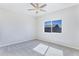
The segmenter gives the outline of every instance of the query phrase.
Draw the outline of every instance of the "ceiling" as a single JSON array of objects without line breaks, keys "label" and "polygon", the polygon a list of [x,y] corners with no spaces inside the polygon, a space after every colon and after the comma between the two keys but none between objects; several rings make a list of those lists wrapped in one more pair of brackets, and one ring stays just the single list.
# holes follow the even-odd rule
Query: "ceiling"
[{"label": "ceiling", "polygon": [[26,10],[29,9],[34,8],[28,3],[0,3],[0,8],[1,8],[12,11],[16,13],[24,14],[28,14],[28,15],[36,17],[34,16],[38,16],[46,14],[57,11],[58,10],[59,10],[70,7],[75,5],[79,5],[76,3],[47,3],[47,6],[43,8],[44,10],[45,8],[46,12],[39,12],[37,15],[34,11],[30,11]]}]

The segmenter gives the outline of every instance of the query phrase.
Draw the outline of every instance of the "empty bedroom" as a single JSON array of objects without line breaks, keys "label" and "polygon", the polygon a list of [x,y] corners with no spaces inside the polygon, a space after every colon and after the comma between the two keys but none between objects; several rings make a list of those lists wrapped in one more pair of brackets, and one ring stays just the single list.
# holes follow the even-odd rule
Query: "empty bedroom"
[{"label": "empty bedroom", "polygon": [[79,23],[79,3],[0,3],[0,56],[79,56],[79,25],[78,27]]}]

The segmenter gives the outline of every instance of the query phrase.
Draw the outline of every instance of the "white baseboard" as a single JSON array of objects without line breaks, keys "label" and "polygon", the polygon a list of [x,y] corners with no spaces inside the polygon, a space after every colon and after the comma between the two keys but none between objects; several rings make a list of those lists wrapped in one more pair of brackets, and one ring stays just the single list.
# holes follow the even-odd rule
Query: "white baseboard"
[{"label": "white baseboard", "polygon": [[37,39],[40,40],[45,41],[57,44],[63,46],[75,49],[79,50],[79,47],[75,46],[76,45],[72,45],[62,42],[56,41],[52,40],[54,41],[50,41],[43,39]]},{"label": "white baseboard", "polygon": [[[0,44],[0,47],[4,47],[9,45],[21,43],[27,41],[31,41],[29,40],[17,40],[19,41],[15,41],[4,43],[5,44]],[[32,38],[31,40],[33,40]]]}]

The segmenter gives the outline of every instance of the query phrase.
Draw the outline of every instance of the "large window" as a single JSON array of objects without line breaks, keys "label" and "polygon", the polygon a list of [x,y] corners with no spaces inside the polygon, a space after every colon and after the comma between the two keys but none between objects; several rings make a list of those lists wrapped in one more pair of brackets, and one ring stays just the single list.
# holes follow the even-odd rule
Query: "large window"
[{"label": "large window", "polygon": [[45,21],[44,26],[44,32],[48,32],[61,33],[62,31],[62,20],[56,20],[52,21]]}]

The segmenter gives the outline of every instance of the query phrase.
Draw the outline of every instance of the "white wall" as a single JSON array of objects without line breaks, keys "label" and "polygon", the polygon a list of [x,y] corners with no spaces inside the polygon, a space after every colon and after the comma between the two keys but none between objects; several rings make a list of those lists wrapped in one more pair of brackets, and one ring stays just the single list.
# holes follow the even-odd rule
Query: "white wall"
[{"label": "white wall", "polygon": [[35,19],[32,17],[27,15],[23,15],[17,14],[11,11],[9,11],[5,9],[0,9],[0,47],[3,46],[7,45],[21,42],[30,40],[35,39]]},{"label": "white wall", "polygon": [[[67,8],[54,12],[48,14],[41,17],[37,18],[36,19],[28,15],[22,15],[14,13],[14,12],[3,9],[0,9],[0,47],[7,45],[21,42],[30,40],[34,39],[38,39],[46,41],[55,43],[71,47],[78,49],[79,49],[79,25],[78,27],[79,23],[79,11],[78,13],[79,9],[79,6],[72,6],[74,7]],[[43,22],[47,20],[56,19],[54,18],[58,18],[62,19],[63,23],[62,25],[63,29],[62,33],[45,33],[43,30],[44,27],[43,24],[44,26]],[[37,28],[37,32],[35,31]],[[36,35],[38,36],[35,36]]]},{"label": "white wall", "polygon": [[[38,39],[50,42],[62,45],[74,48],[79,49],[79,25],[78,27],[79,23],[79,5],[77,6],[75,6],[67,8],[54,12],[47,14],[49,15],[43,15],[45,16],[38,17],[37,24],[37,33],[38,31],[37,35],[37,39]],[[53,19],[57,19],[55,18],[59,19],[57,18],[62,19],[63,24],[62,25],[62,29],[63,27],[62,33],[46,33],[43,31],[44,25],[44,21]]]}]

